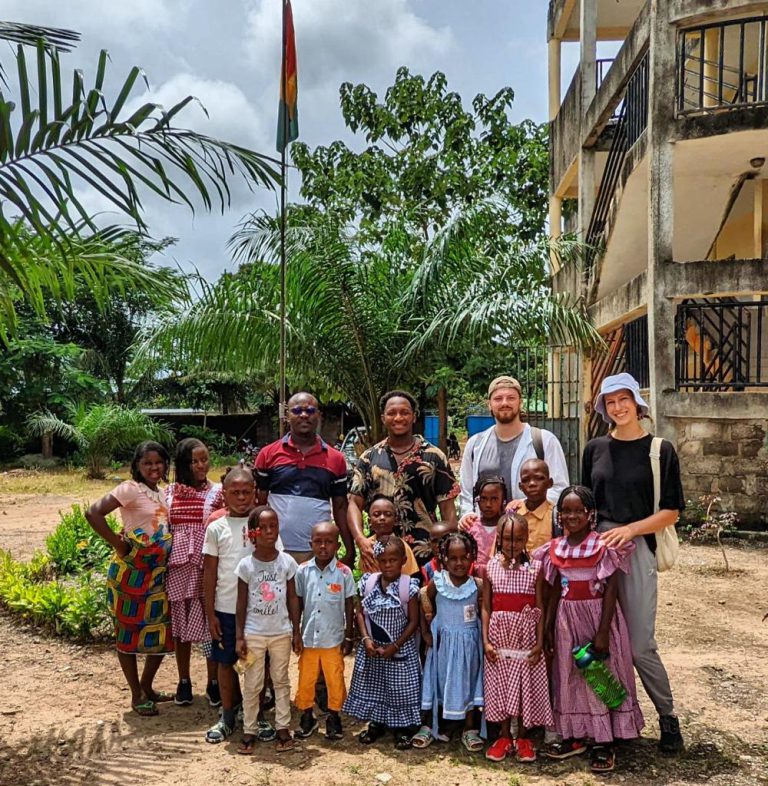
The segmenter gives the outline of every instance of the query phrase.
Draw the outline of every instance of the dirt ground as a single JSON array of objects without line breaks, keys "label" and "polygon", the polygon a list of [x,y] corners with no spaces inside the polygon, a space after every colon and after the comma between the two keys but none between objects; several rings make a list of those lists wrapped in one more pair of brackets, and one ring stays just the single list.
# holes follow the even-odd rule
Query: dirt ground
[{"label": "dirt ground", "polygon": [[[277,755],[268,743],[250,758],[235,755],[236,740],[215,747],[204,742],[203,733],[216,716],[199,695],[191,708],[162,704],[160,716],[143,720],[129,711],[129,699],[113,651],[105,646],[80,646],[44,636],[0,613],[0,650],[5,654],[3,699],[0,703],[0,785],[143,784],[257,784],[264,786],[317,783],[427,786],[469,784],[587,786],[602,780],[590,774],[584,761],[496,765],[466,753],[457,741],[434,745],[426,751],[396,752],[389,737],[366,749],[353,738],[362,725],[346,720],[344,740],[330,744],[318,735],[299,743],[293,752]],[[764,590],[768,582],[768,551],[729,547],[732,572],[724,575],[720,553],[713,548],[685,545],[678,568],[660,578],[659,643],[672,680],[688,750],[679,758],[659,757],[654,750],[658,729],[650,704],[640,688],[647,724],[642,740],[620,747],[617,768],[609,781],[634,786],[647,783],[751,786],[768,782],[768,624],[760,621],[768,606]],[[28,558],[56,523],[58,510],[84,498],[67,496],[59,488],[48,494],[10,494],[0,482],[0,548],[10,548],[18,558]],[[170,658],[160,670],[156,687],[173,691],[176,681],[174,662]],[[192,674],[198,694],[204,689],[204,664],[198,655]]]}]

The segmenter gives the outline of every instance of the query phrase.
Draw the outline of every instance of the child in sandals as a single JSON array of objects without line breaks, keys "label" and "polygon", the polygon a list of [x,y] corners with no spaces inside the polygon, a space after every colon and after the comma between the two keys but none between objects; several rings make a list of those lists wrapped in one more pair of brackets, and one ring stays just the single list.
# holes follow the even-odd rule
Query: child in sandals
[{"label": "child in sandals", "polygon": [[358,649],[348,695],[343,707],[343,712],[368,722],[368,727],[357,737],[362,744],[372,744],[390,728],[393,732],[397,749],[410,749],[411,738],[420,721],[420,682],[421,670],[415,634],[419,623],[418,582],[401,573],[406,562],[405,544],[399,537],[391,536],[384,545],[376,543],[374,548],[380,572],[363,575],[359,583],[360,605],[356,618],[362,639]]},{"label": "child in sandals", "polygon": [[422,694],[422,711],[431,712],[432,728],[424,724],[412,739],[412,746],[423,749],[439,736],[438,718],[463,721],[462,745],[470,752],[482,751],[484,745],[479,733],[479,708],[483,706],[483,660],[479,603],[482,581],[469,575],[470,567],[477,558],[477,545],[470,533],[454,531],[444,535],[440,542],[440,556],[444,569],[434,574],[426,589],[428,600],[436,606],[436,613],[429,628],[423,627],[423,636],[428,649],[425,666]]},{"label": "child in sandals", "polygon": [[300,605],[295,586],[295,576],[298,566],[294,559],[285,552],[278,550],[279,526],[277,514],[268,506],[258,506],[248,516],[248,537],[254,546],[252,555],[242,559],[235,570],[238,580],[238,589],[235,626],[237,656],[246,661],[250,653],[254,662],[245,670],[243,690],[244,736],[237,753],[251,755],[257,741],[259,698],[264,682],[265,655],[269,653],[275,700],[275,717],[277,732],[276,751],[281,752],[290,750],[295,744],[289,728],[291,718],[289,666],[291,648],[299,656],[303,648],[300,626]]}]

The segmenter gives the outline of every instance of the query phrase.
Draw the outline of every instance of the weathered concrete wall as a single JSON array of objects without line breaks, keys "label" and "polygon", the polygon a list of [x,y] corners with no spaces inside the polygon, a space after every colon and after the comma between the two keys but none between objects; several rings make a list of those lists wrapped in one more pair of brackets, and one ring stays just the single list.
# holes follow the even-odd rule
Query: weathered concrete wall
[{"label": "weathered concrete wall", "polygon": [[768,419],[720,420],[701,420],[689,418],[675,418],[673,422],[677,432],[677,447],[681,464],[683,487],[687,499],[695,499],[704,495],[716,494],[721,497],[723,510],[735,510],[745,524],[768,523]]},{"label": "weathered concrete wall", "polygon": [[550,125],[550,169],[551,189],[552,193],[557,193],[568,170],[580,150],[581,116],[581,73],[577,69],[575,73],[555,120]]},{"label": "weathered concrete wall", "polygon": [[739,16],[757,14],[768,10],[768,3],[764,0],[669,0],[669,17],[671,22],[685,26],[690,23],[695,23],[713,21],[723,18],[734,18]]}]

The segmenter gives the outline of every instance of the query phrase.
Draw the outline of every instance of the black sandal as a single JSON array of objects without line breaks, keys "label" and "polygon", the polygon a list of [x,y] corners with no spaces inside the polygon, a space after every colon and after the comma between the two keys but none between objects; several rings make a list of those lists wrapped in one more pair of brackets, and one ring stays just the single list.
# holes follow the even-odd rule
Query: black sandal
[{"label": "black sandal", "polygon": [[590,768],[593,773],[609,773],[613,771],[615,766],[615,755],[611,747],[599,745],[592,747],[590,754]]},{"label": "black sandal", "polygon": [[386,732],[386,728],[384,725],[374,722],[369,722],[368,727],[358,734],[358,740],[363,744],[369,745],[375,742]]},{"label": "black sandal", "polygon": [[410,750],[412,746],[411,742],[413,735],[413,733],[406,730],[397,730],[394,736],[395,742],[395,748],[398,750]]}]

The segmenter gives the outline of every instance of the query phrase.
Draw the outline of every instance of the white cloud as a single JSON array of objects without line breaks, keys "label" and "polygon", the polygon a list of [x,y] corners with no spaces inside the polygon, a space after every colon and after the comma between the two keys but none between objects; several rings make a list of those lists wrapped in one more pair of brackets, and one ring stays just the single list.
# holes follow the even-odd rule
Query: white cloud
[{"label": "white cloud", "polygon": [[[256,109],[240,87],[230,82],[203,78],[190,73],[178,73],[155,88],[136,96],[125,111],[125,116],[147,101],[159,103],[166,109],[188,96],[196,97],[200,103],[191,102],[180,114],[176,115],[173,122],[178,127],[190,128],[198,132],[245,146],[263,150],[271,139],[266,133],[265,118]],[[202,108],[208,111],[208,117]],[[270,124],[273,118],[269,116]]]},{"label": "white cloud", "polygon": [[[324,87],[330,82],[335,85],[350,72],[357,74],[375,73],[407,63],[417,69],[437,56],[444,55],[453,45],[451,29],[433,27],[411,10],[407,0],[295,0],[292,4],[298,52],[300,89]],[[280,4],[271,0],[251,0],[245,42],[249,61],[258,72],[275,75],[275,84],[278,80],[281,31]],[[302,63],[312,63],[311,68],[302,68]]]}]

